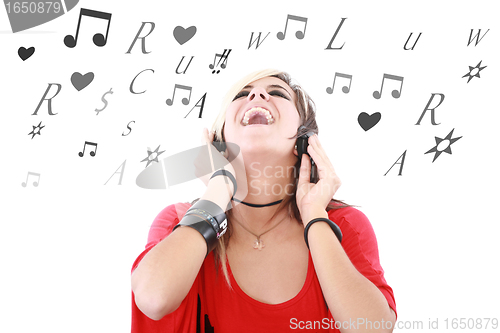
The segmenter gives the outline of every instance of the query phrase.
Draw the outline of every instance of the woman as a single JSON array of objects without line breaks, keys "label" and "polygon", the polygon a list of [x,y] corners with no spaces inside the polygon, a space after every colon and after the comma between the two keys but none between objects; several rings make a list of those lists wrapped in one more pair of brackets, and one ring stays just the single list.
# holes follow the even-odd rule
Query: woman
[{"label": "woman", "polygon": [[221,153],[214,149],[211,155],[220,154],[231,162],[220,171],[202,178],[207,187],[203,197],[191,203],[180,203],[166,207],[153,222],[145,251],[137,258],[132,270],[132,332],[288,332],[302,329],[337,332],[391,332],[396,319],[394,295],[385,280],[379,263],[377,243],[371,224],[363,213],[332,198],[341,183],[316,134],[309,137],[307,151],[317,168],[320,181],[310,183],[312,163],[305,153],[300,160],[296,145],[297,138],[309,132],[318,133],[313,102],[300,86],[292,83],[287,73],[267,70],[248,75],[231,89],[210,134],[204,128],[204,139],[210,144],[215,137],[228,144]]}]

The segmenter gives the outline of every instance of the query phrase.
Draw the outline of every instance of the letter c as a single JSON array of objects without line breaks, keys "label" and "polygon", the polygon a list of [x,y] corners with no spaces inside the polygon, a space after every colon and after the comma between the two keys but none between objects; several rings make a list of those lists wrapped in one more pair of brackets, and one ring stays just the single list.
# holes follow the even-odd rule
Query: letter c
[{"label": "letter c", "polygon": [[272,177],[273,176],[268,176],[266,172],[266,170],[269,168],[273,168],[270,166],[266,166],[264,169],[264,176],[268,178]]},{"label": "letter c", "polygon": [[142,71],[135,76],[130,85],[130,92],[134,94],[141,94],[145,92],[147,90],[145,90],[141,92],[136,92],[133,90],[133,86],[136,79],[139,75],[145,71],[151,70],[154,74],[154,70],[152,69],[146,69]]}]

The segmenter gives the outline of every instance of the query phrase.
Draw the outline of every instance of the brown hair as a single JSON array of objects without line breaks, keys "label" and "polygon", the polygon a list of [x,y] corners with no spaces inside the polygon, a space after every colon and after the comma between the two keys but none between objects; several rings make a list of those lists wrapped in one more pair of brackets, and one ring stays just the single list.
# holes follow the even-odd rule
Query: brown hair
[{"label": "brown hair", "polygon": [[[222,103],[222,109],[212,127],[212,131],[225,142],[224,131],[226,110],[236,94],[244,87],[248,84],[264,77],[270,76],[278,78],[285,82],[295,93],[297,98],[295,102],[300,118],[300,124],[306,127],[297,131],[296,135],[289,139],[296,138],[310,132],[318,133],[318,127],[316,121],[316,114],[314,102],[301,86],[294,82],[288,73],[270,69],[252,73],[245,77],[234,85],[228,92]],[[227,269],[227,264],[226,249],[229,243],[231,236],[231,221],[233,217],[233,212],[230,208],[226,213],[228,223],[227,232],[220,239],[214,251],[214,255],[216,267],[220,264],[226,281],[231,289],[231,285]],[[295,180],[291,191],[292,195],[287,195],[279,205],[272,219],[284,209],[288,209],[288,217],[296,219],[299,223],[303,223],[296,202],[296,191],[299,177],[298,170],[300,170],[300,161],[298,158],[294,168],[293,176]],[[326,211],[342,208],[350,206],[341,201],[332,198],[330,202],[326,207]],[[199,200],[199,198],[190,203],[192,205]]]}]

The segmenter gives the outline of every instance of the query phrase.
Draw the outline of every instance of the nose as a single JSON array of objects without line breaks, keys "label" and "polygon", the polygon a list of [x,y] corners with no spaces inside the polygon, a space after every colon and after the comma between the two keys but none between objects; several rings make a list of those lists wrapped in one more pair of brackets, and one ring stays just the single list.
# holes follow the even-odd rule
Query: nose
[{"label": "nose", "polygon": [[270,96],[269,95],[265,89],[261,87],[256,87],[252,89],[247,97],[248,102],[249,101],[252,101],[257,98],[258,99],[259,98],[265,100],[265,101],[269,101]]}]

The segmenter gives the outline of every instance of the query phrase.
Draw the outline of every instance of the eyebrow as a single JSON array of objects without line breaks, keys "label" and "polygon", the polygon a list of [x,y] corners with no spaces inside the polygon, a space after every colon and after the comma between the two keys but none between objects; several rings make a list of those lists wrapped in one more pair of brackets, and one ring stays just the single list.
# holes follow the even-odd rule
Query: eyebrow
[{"label": "eyebrow", "polygon": [[[276,84],[270,84],[272,85],[268,85],[267,88],[279,88],[283,90],[288,94],[291,99],[292,97],[288,91],[289,90],[286,90],[283,86]],[[254,87],[252,85],[248,85],[243,88],[244,89],[250,88],[250,89]]]}]

